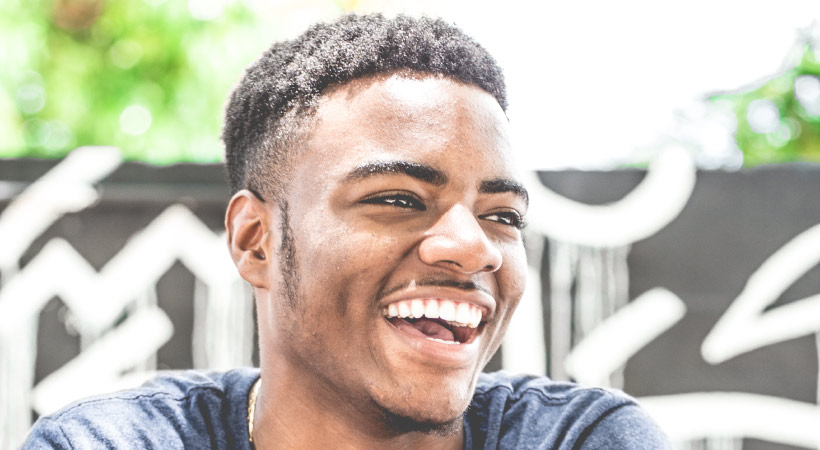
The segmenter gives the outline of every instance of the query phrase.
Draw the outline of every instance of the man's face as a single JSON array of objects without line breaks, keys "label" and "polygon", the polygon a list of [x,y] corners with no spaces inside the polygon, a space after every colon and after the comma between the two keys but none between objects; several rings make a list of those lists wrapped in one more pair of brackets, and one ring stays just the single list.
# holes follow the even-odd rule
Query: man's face
[{"label": "man's face", "polygon": [[[513,180],[506,118],[494,98],[480,89],[445,78],[413,74],[395,75],[355,80],[324,94],[304,149],[295,157],[293,176],[286,198],[289,232],[295,252],[284,268],[272,263],[268,276],[281,281],[269,291],[276,342],[264,343],[299,381],[312,384],[332,402],[342,400],[362,412],[376,408],[388,416],[423,424],[440,424],[458,420],[470,401],[478,374],[498,347],[509,320],[521,296],[525,282],[526,262],[519,226],[527,205],[523,189]],[[292,298],[288,301],[281,279],[289,279]]]}]

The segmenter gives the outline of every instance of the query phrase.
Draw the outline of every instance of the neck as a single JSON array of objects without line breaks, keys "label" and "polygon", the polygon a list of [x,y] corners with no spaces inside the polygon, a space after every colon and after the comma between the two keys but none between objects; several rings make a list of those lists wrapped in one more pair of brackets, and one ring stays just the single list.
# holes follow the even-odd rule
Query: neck
[{"label": "neck", "polygon": [[262,382],[258,394],[254,417],[254,446],[258,450],[305,448],[398,449],[422,448],[436,450],[454,450],[463,448],[464,435],[462,427],[454,434],[445,437],[421,432],[399,432],[391,429],[384,419],[384,415],[374,404],[370,411],[363,411],[361,406],[357,408],[351,401],[328,388],[322,381],[313,377],[293,376],[280,365],[275,371],[266,371],[263,364]]}]

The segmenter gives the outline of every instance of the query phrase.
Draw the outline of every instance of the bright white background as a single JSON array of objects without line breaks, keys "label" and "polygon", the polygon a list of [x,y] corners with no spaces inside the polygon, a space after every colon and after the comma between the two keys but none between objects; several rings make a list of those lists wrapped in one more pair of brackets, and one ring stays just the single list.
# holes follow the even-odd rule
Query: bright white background
[{"label": "bright white background", "polygon": [[[734,120],[730,114],[717,112],[704,101],[708,94],[748,88],[784,70],[800,36],[811,33],[820,38],[820,0],[690,0],[686,1],[608,0],[555,1],[505,0],[246,0],[268,24],[268,42],[296,36],[317,20],[331,20],[342,11],[424,14],[442,17],[457,24],[490,50],[506,71],[511,106],[509,112],[514,129],[519,160],[529,169],[582,168],[612,168],[619,164],[644,162],[669,140],[686,141],[698,154],[701,167],[738,167],[742,160],[732,138]],[[188,0],[193,15],[212,15],[234,0]]]},{"label": "bright white background", "polygon": [[667,2],[642,0],[533,2],[516,1],[484,2],[483,6],[449,12],[495,54],[507,72],[511,104],[510,114],[520,149],[531,167],[542,168],[569,166],[598,167],[641,157],[640,150],[649,150],[667,135],[677,135],[682,125],[702,117],[703,98],[710,92],[736,90],[778,73],[802,30],[806,31],[820,15],[820,2],[803,0],[783,1],[705,1]]},{"label": "bright white background", "polygon": [[[348,9],[359,11],[407,12],[441,16],[459,25],[491,51],[506,71],[511,107],[509,112],[517,140],[517,150],[528,168],[608,168],[620,163],[645,161],[665,139],[697,134],[693,140],[719,158],[727,158],[731,145],[731,124],[704,109],[706,94],[749,87],[781,71],[797,40],[820,16],[820,0],[755,1],[731,0],[650,1],[646,0],[595,1],[459,0],[352,0],[339,2]],[[277,21],[277,38],[293,37],[315,20],[329,19],[338,14],[326,1],[254,0],[261,15],[288,19]]]}]

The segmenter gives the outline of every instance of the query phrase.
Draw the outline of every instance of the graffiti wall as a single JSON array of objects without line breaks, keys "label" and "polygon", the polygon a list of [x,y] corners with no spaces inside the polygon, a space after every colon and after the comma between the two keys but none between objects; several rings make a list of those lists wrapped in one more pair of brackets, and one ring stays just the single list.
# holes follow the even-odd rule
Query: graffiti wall
[{"label": "graffiti wall", "polygon": [[75,398],[139,384],[159,370],[192,368],[223,368],[252,364],[254,333],[251,297],[230,261],[220,229],[228,196],[219,167],[193,166],[161,169],[135,164],[122,164],[116,149],[84,148],[74,152],[58,164],[40,161],[0,161],[0,190],[4,195],[0,217],[0,394],[0,448],[14,448],[21,442],[35,417],[54,411]]},{"label": "graffiti wall", "polygon": [[[647,169],[604,172],[554,172],[530,174],[531,208],[526,239],[530,260],[529,286],[500,352],[490,366],[623,389],[637,397],[682,449],[820,449],[818,353],[820,349],[820,218],[820,166],[780,166],[732,173],[696,171],[686,150],[669,147]],[[137,384],[161,370],[234,367],[255,362],[252,298],[230,262],[222,233],[223,213],[228,197],[220,166],[152,167],[122,162],[115,148],[81,148],[62,161],[0,161],[0,399],[0,448],[16,448],[37,416],[48,413],[77,398]]]}]

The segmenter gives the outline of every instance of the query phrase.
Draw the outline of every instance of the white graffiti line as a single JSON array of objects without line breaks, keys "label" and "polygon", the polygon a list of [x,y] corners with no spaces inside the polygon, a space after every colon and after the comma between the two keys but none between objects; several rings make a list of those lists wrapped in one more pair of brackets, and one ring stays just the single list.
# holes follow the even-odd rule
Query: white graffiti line
[{"label": "white graffiti line", "polygon": [[771,344],[820,332],[820,294],[810,296],[764,312],[765,308],[776,301],[781,294],[798,279],[820,262],[820,223],[798,235],[770,256],[749,278],[745,286],[704,340],[700,352],[707,362],[717,364],[743,353]]},{"label": "white graffiti line", "polygon": [[37,315],[50,299],[59,294],[65,303],[80,316],[84,316],[88,308],[90,314],[94,314],[94,307],[83,300],[87,294],[91,298],[97,298],[92,289],[93,283],[97,275],[93,268],[64,239],[54,238],[48,242],[32,261],[0,289],[0,329],[7,338],[11,339],[23,324],[28,324],[29,320]]},{"label": "white graffiti line", "polygon": [[564,242],[595,247],[606,247],[625,246],[651,236],[675,219],[686,204],[694,187],[696,175],[694,162],[688,151],[680,147],[670,146],[663,151],[651,162],[645,177],[636,188],[619,201],[607,205],[595,206],[572,201],[549,190],[538,179],[534,172],[523,175],[531,197],[528,218],[532,228],[546,236]]},{"label": "white graffiti line", "polygon": [[530,267],[529,269],[526,290],[511,320],[504,338],[502,353],[502,365],[504,369],[514,372],[541,375],[546,375],[546,351],[544,339],[543,307],[541,300],[540,278],[538,269]]},{"label": "white graffiti line", "polygon": [[64,214],[85,209],[98,199],[98,193],[91,185],[109,174],[121,164],[121,156],[117,149],[110,147],[83,147],[75,150],[43,176],[30,185],[7,206],[0,214],[0,264],[0,271],[6,272],[11,271],[16,267],[20,257],[34,240]]},{"label": "white graffiti line", "polygon": [[583,385],[606,385],[608,377],[643,347],[675,324],[685,315],[686,309],[685,304],[674,294],[663,288],[656,288],[646,292],[619,310],[603,322],[575,346],[564,362],[565,371]]},{"label": "white graffiti line", "polygon": [[644,397],[637,399],[673,441],[678,442],[715,437],[738,438],[753,438],[781,444],[807,448],[817,448],[820,443],[820,406],[788,399],[756,394],[732,392],[702,392],[684,394]]},{"label": "white graffiti line", "polygon": [[146,286],[152,286],[178,258],[198,278],[210,285],[228,286],[238,278],[228,255],[224,240],[217,236],[184,206],[175,205],[168,208],[144,229],[132,237],[121,251],[108,262],[98,274],[65,240],[55,238],[22,270],[0,288],[0,328],[7,327],[14,329],[21,318],[36,314],[54,296],[60,296],[75,314],[80,332],[92,335],[102,332],[114,322],[128,304],[143,293]]},{"label": "white graffiti line", "polygon": [[551,290],[549,303],[550,315],[550,347],[549,351],[550,371],[549,376],[556,380],[569,380],[562,363],[572,348],[572,311],[573,305],[572,288],[573,282],[577,274],[577,246],[553,241],[549,242],[549,277]]},{"label": "white graffiti line", "polygon": [[227,285],[206,284],[200,280],[196,280],[194,287],[194,327],[192,339],[193,368],[205,368],[217,370],[224,370],[252,364],[252,357],[254,346],[253,302],[250,287],[244,280]]},{"label": "white graffiti line", "polygon": [[157,281],[169,268],[177,258],[199,279],[209,285],[228,285],[239,278],[229,256],[225,239],[216,235],[183,205],[175,205],[168,208],[143,230],[133,236],[122,250],[107,263],[99,274],[105,276],[109,285],[125,293],[125,297],[133,298],[139,295],[144,289]]},{"label": "white graffiti line", "polygon": [[[157,307],[149,307],[137,311],[131,315],[120,325],[96,341],[78,356],[40,382],[32,392],[32,403],[35,410],[42,415],[49,414],[77,399],[113,391],[121,388],[120,374],[134,367],[157,352],[173,335],[173,325],[165,313]],[[128,383],[136,382],[135,378],[129,377]],[[141,379],[146,378],[151,374],[146,374]]]}]

